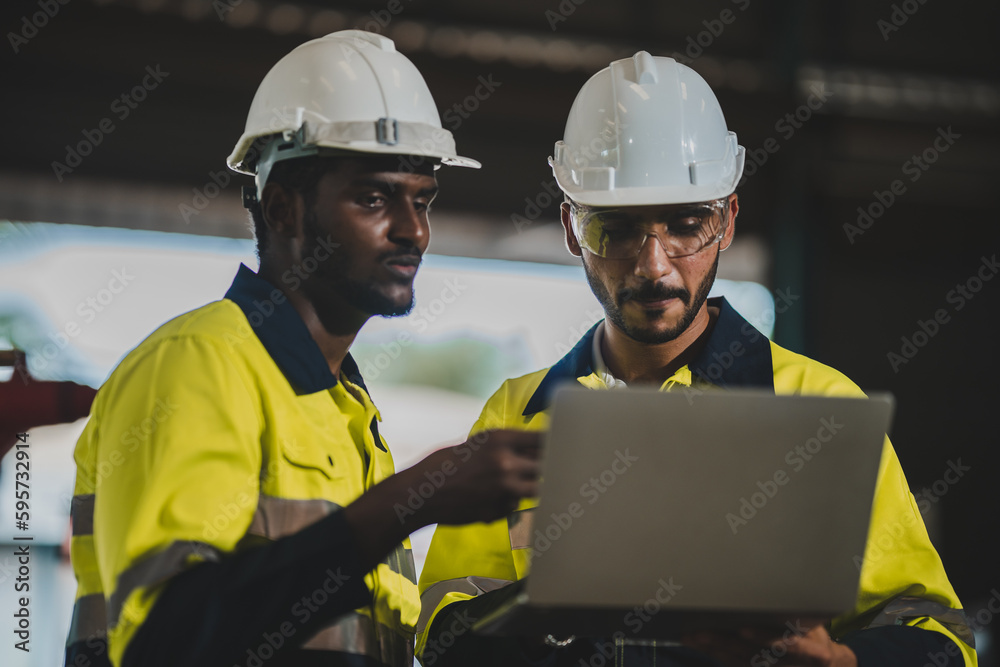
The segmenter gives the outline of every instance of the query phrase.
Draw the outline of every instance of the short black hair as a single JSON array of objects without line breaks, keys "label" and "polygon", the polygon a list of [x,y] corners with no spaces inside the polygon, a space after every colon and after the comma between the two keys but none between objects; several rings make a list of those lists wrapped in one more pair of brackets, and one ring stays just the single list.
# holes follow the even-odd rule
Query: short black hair
[{"label": "short black hair", "polygon": [[[339,161],[312,156],[282,161],[274,164],[268,177],[268,183],[276,183],[302,195],[306,210],[310,210],[316,203],[318,182],[325,174],[337,168]],[[268,243],[268,232],[260,201],[256,199],[249,207],[255,237],[258,260],[262,259]]]}]

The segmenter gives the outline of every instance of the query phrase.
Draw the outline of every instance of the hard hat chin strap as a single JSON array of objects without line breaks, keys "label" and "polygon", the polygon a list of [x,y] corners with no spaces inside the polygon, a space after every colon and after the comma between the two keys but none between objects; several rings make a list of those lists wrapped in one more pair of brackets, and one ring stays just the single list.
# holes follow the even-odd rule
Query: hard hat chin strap
[{"label": "hard hat chin strap", "polygon": [[[306,141],[307,123],[303,122],[296,131],[288,130],[282,132],[280,136],[266,143],[257,162],[255,178],[257,202],[262,199],[263,190],[274,164],[284,160],[314,156],[319,153],[319,147],[314,144],[310,145]],[[246,195],[244,195],[244,205],[246,205]]]}]

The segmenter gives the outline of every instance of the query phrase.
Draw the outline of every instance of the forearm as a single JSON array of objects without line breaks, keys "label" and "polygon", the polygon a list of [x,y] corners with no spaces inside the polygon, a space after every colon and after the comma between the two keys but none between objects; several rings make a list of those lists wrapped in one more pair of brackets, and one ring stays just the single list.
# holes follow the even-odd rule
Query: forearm
[{"label": "forearm", "polygon": [[844,638],[842,643],[850,647],[857,657],[859,667],[910,667],[914,665],[934,664],[940,667],[965,667],[964,658],[953,641],[941,633],[916,627],[902,625],[900,626],[881,626],[853,633]]},{"label": "forearm", "polygon": [[126,649],[122,667],[173,667],[177,665],[227,665],[237,663],[247,651],[267,642],[265,634],[278,633],[284,638],[282,650],[301,644],[335,617],[370,603],[371,598],[363,576],[371,568],[360,562],[349,526],[341,510],[291,536],[230,556],[218,562],[204,562],[175,577],[166,585],[150,613]]},{"label": "forearm", "polygon": [[408,504],[408,494],[413,482],[414,469],[408,469],[387,478],[374,486],[343,510],[343,514],[354,543],[359,564],[366,571],[373,568],[412,532],[432,522],[426,519],[427,513],[423,507],[418,511],[411,509]]}]

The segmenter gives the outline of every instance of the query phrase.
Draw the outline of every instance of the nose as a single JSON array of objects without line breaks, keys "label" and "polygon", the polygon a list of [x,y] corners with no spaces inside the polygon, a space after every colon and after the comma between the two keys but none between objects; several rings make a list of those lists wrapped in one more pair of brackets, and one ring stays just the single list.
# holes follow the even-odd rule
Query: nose
[{"label": "nose", "polygon": [[416,247],[422,252],[426,250],[429,243],[430,231],[427,213],[426,209],[419,209],[410,202],[400,202],[393,212],[393,223],[390,230],[390,239],[398,244]]},{"label": "nose", "polygon": [[657,234],[649,232],[640,247],[636,261],[634,272],[636,276],[647,280],[654,281],[673,272],[674,266],[666,251],[665,247]]}]

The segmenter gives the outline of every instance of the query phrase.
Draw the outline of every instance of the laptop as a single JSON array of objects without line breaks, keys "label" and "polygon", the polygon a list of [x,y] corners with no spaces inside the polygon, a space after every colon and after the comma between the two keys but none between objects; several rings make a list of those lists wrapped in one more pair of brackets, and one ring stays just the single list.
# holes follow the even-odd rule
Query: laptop
[{"label": "laptop", "polygon": [[756,627],[780,631],[820,624],[854,607],[881,453],[895,405],[891,394],[874,394],[867,399],[807,396],[778,396],[762,390],[693,390],[661,392],[649,387],[596,392],[576,385],[559,388],[554,396],[551,425],[545,441],[539,506],[509,520],[513,547],[533,547],[531,570],[521,592],[475,624],[474,631],[490,635],[581,636],[671,639],[693,630]]}]

